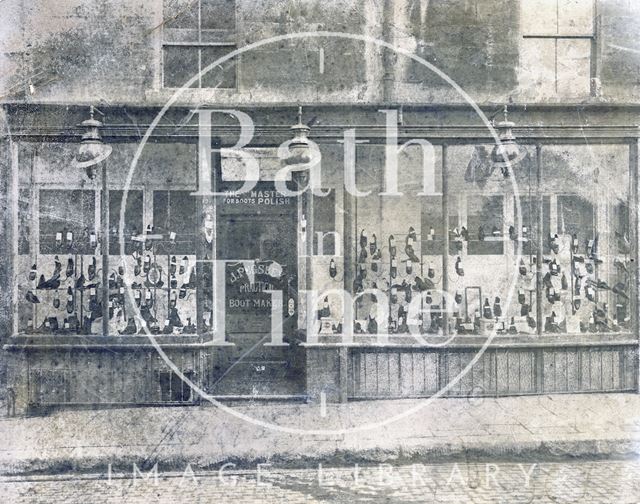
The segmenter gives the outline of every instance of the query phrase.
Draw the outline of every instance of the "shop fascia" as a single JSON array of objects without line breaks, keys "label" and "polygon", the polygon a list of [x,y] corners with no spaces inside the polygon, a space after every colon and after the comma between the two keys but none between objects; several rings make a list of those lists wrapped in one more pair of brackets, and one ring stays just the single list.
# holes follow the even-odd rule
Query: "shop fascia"
[{"label": "shop fascia", "polygon": [[[260,177],[260,169],[258,161],[249,149],[254,135],[255,127],[251,116],[244,112],[232,109],[199,109],[191,112],[198,115],[199,125],[199,134],[198,191],[192,195],[205,197],[226,196],[234,196],[249,192],[254,189]],[[310,127],[302,123],[299,112],[298,123],[290,128],[294,134],[294,138],[283,143],[277,148],[277,155],[283,166],[276,173],[274,180],[276,190],[285,197],[298,197],[310,189],[315,196],[327,196],[330,191],[322,191],[322,157],[318,145],[308,138]],[[379,196],[403,196],[398,187],[398,157],[403,150],[410,146],[420,146],[422,154],[422,169],[423,181],[422,190],[416,196],[440,196],[435,187],[435,149],[427,139],[411,139],[398,146],[398,111],[394,109],[383,109],[378,112],[386,114],[385,137],[384,191],[380,192]],[[232,115],[238,122],[240,127],[239,138],[233,146],[220,150],[226,155],[237,157],[242,161],[245,170],[243,186],[233,191],[217,192],[213,191],[211,176],[212,156],[215,150],[212,146],[212,114]],[[363,142],[356,139],[356,128],[344,130],[342,139],[337,142],[343,143],[344,159],[344,189],[354,197],[364,197],[370,195],[372,191],[361,191],[356,186],[356,145]],[[307,184],[296,190],[291,190],[286,184],[294,174],[308,172]]]}]

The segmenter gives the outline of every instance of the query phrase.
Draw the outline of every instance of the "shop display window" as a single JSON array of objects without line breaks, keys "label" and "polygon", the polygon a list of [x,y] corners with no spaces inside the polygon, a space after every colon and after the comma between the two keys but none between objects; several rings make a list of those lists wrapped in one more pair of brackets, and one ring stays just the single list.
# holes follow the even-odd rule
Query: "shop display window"
[{"label": "shop display window", "polygon": [[[517,188],[503,171],[490,165],[490,146],[449,146],[446,197],[405,195],[393,197],[376,194],[356,199],[357,215],[353,247],[355,258],[353,293],[376,287],[387,293],[389,333],[409,333],[412,323],[422,334],[513,335],[569,335],[628,332],[632,329],[631,262],[629,240],[629,192],[628,147],[619,145],[577,146],[543,145],[539,161],[535,146],[525,146],[524,158],[514,168]],[[370,321],[381,313],[372,294],[358,299],[356,333],[380,333]],[[410,299],[423,290],[420,315],[413,321],[407,314]],[[446,247],[445,230],[448,236],[448,269],[442,270],[443,253]],[[372,238],[380,245],[375,255],[369,248]],[[419,170],[420,165],[407,165],[403,168]],[[510,287],[514,294],[508,303]],[[521,222],[516,217],[519,205]]]}]

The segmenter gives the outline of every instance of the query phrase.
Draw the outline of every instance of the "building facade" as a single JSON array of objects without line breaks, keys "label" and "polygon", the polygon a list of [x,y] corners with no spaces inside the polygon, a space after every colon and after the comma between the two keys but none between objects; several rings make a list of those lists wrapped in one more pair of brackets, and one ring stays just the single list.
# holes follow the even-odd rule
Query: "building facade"
[{"label": "building facade", "polygon": [[401,0],[393,1],[107,0],[5,0],[0,44],[2,111],[0,145],[3,195],[1,328],[8,398],[19,414],[56,406],[198,403],[204,395],[222,399],[347,400],[407,397],[638,391],[638,113],[640,109],[640,50],[636,49],[640,7],[631,0]]}]

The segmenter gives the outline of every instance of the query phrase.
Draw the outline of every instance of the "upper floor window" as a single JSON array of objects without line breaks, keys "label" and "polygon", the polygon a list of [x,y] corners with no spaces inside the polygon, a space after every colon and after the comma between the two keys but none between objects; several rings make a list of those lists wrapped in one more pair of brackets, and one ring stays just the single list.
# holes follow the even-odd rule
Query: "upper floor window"
[{"label": "upper floor window", "polygon": [[592,56],[595,36],[595,0],[522,0],[521,5],[521,23],[523,36],[520,61],[521,85],[532,94],[541,98],[551,97],[574,98],[589,96],[591,89],[591,78],[594,77]]},{"label": "upper floor window", "polygon": [[205,74],[199,75],[200,72],[212,63],[236,49],[235,36],[236,25],[235,12],[235,0],[164,0],[163,19],[163,87],[172,88],[181,87],[194,76],[200,75],[190,87],[197,88],[214,88],[231,89],[236,87],[236,57],[217,65]]}]

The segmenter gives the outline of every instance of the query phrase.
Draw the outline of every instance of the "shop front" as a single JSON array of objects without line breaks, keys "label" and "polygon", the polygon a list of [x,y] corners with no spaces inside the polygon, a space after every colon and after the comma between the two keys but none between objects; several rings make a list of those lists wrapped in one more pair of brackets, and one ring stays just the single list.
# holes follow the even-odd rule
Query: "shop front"
[{"label": "shop front", "polygon": [[[247,167],[228,147],[213,151],[210,176],[217,195],[202,192],[197,124],[157,130],[130,172],[140,141],[116,111],[100,133],[112,152],[89,170],[77,164],[81,127],[67,132],[39,127],[24,128],[7,143],[11,161],[7,168],[13,227],[7,238],[11,248],[11,335],[5,341],[10,386],[20,412],[58,405],[191,404],[202,400],[188,382],[214,398],[342,401],[369,398],[425,397],[436,394],[466,396],[638,390],[637,273],[638,142],[635,129],[603,125],[590,128],[517,127],[512,163],[504,163],[488,130],[454,110],[436,122],[423,108],[406,109],[392,149],[381,111],[362,108],[348,121],[339,106],[304,113],[325,115],[324,126],[312,127],[309,134],[322,154],[318,180],[304,171],[288,170],[277,149],[294,134],[284,121],[271,125],[265,112],[255,111],[256,135],[245,149],[258,164],[257,178],[249,181]],[[225,147],[236,143],[237,127],[222,124],[215,140]],[[397,180],[389,166],[389,155],[397,157]],[[359,125],[353,138],[345,134],[350,121]],[[154,111],[139,111],[142,124]],[[291,118],[291,108],[274,117]],[[314,191],[302,191],[314,179]],[[72,125],[86,113],[79,109]]]}]

